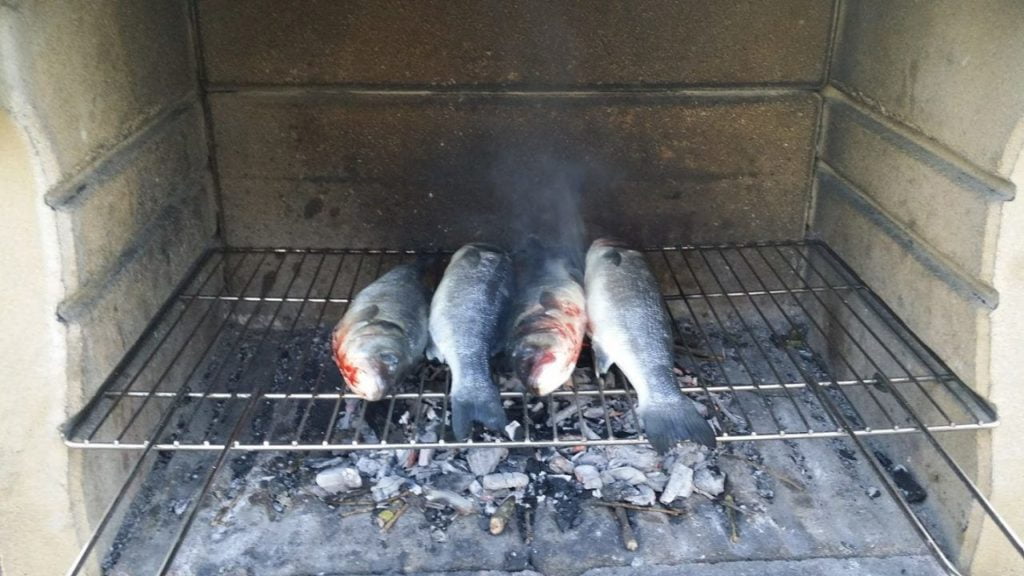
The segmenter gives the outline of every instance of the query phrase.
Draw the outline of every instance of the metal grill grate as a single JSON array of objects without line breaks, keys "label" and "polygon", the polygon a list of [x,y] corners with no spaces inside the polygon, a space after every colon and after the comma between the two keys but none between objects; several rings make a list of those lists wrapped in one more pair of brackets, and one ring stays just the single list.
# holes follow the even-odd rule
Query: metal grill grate
[{"label": "metal grill grate", "polygon": [[[372,405],[347,394],[329,355],[329,332],[355,293],[393,265],[416,256],[412,252],[345,250],[222,249],[208,254],[91,402],[67,427],[66,443],[81,448],[159,449],[330,450],[439,446],[456,447],[485,441],[519,446],[642,443],[630,388],[619,374],[595,379],[588,354],[583,354],[574,385],[539,399],[507,386],[502,393],[510,420],[522,424],[516,436],[455,443],[446,424],[448,372],[439,366],[423,366],[399,391]],[[797,243],[667,248],[646,251],[677,328],[678,365],[682,390],[707,408],[722,441],[846,436],[908,433],[925,427],[933,431],[992,427],[996,414],[933,353],[823,244],[810,241]],[[441,423],[434,438],[420,435],[428,419]]]}]

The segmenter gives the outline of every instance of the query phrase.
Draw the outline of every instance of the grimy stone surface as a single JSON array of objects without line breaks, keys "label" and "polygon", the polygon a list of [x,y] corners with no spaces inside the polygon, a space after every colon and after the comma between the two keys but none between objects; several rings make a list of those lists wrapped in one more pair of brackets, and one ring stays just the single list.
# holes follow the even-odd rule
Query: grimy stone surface
[{"label": "grimy stone surface", "polygon": [[908,147],[907,141],[853,107],[839,101],[826,99],[827,128],[819,157],[866,194],[894,219],[946,257],[964,274],[985,281],[991,281],[994,246],[999,220],[999,207],[1003,203],[986,192],[970,185],[970,180],[925,152]]},{"label": "grimy stone surface", "polygon": [[680,2],[644,1],[619,4],[558,1],[391,0],[350,2],[262,0],[242,3],[225,0],[200,1],[199,19],[206,55],[208,78],[212,84],[271,84],[452,85],[547,86],[671,84],[675,85],[822,84],[834,2],[817,0],[771,0],[708,2],[689,0]]},{"label": "grimy stone surface", "polygon": [[954,149],[984,169],[1008,177],[1024,144],[1024,76],[1020,72],[1020,62],[1024,60],[1024,35],[1019,24],[1024,18],[1024,4],[1015,0],[896,2],[885,0],[843,2],[830,80],[846,91]]},{"label": "grimy stone surface", "polygon": [[153,3],[146,0],[71,4],[62,0],[47,0],[36,2],[14,2],[4,14],[17,36],[16,49],[5,49],[5,65],[12,68],[12,91],[23,91],[46,142],[37,142],[37,151],[54,179],[71,176],[118,143],[156,114],[169,102],[183,98],[196,87],[192,50],[189,40],[187,2],[180,0]]},{"label": "grimy stone surface", "polygon": [[814,233],[827,242],[911,327],[927,343],[968,383],[978,387],[984,394],[984,384],[987,380],[986,367],[978,361],[976,348],[987,312],[983,305],[958,292],[918,261],[912,252],[899,242],[854,200],[857,193],[835,179],[823,174],[818,179],[818,199],[814,221]]},{"label": "grimy stone surface", "polygon": [[[387,533],[380,530],[371,514],[347,514],[361,505],[332,508],[313,493],[314,473],[305,474],[304,458],[324,458],[324,454],[254,454],[233,456],[217,478],[175,560],[172,574],[206,574],[218,569],[228,573],[272,575],[299,574],[374,574],[535,570],[540,573],[576,576],[603,569],[645,570],[660,566],[685,571],[708,563],[737,564],[737,571],[747,562],[785,574],[802,574],[798,559],[861,566],[864,574],[890,574],[884,570],[902,563],[887,564],[886,559],[914,557],[915,574],[938,573],[919,538],[889,497],[871,498],[867,493],[880,482],[847,440],[800,440],[735,444],[735,457],[718,460],[729,481],[729,493],[744,512],[733,515],[737,538],[732,540],[733,524],[723,506],[695,493],[682,504],[685,515],[671,518],[651,513],[628,513],[640,548],[629,552],[623,547],[619,527],[610,509],[595,505],[589,495],[581,500],[577,526],[559,526],[550,496],[538,504],[534,514],[532,543],[524,542],[522,525],[515,518],[501,536],[490,535],[486,516],[478,514],[454,518],[441,542],[431,536],[431,521],[414,504]],[[146,485],[141,488],[118,540],[118,554],[109,557],[111,573],[145,573],[162,559],[182,519],[165,511],[193,497],[204,475],[194,473],[213,462],[215,455],[178,452],[155,467]],[[759,467],[790,478],[790,485],[759,477],[747,458],[755,458]]]},{"label": "grimy stone surface", "polygon": [[47,311],[33,319],[39,333],[17,324],[2,328],[34,342],[35,354],[20,355],[17,365],[49,367],[49,374],[11,372],[0,386],[3,395],[22,399],[0,406],[0,421],[30,423],[4,438],[0,467],[18,473],[19,481],[7,483],[0,526],[15,528],[0,532],[0,556],[5,575],[54,574],[67,570],[96,517],[117,491],[119,475],[132,463],[125,453],[104,459],[101,464],[61,447],[58,427],[101,383],[215,233],[215,210],[198,102],[198,84],[186,1],[65,2],[45,0],[36,2],[0,2],[0,117],[10,115],[18,134],[26,136],[29,158],[16,156],[31,176],[29,182],[9,191],[0,183],[5,205],[20,209],[0,212],[0,228],[21,231],[22,238],[8,247],[34,255],[34,265],[16,268],[21,285],[36,287],[35,299]]},{"label": "grimy stone surface", "polygon": [[468,240],[506,241],[517,237],[524,224],[511,215],[550,208],[544,200],[523,206],[542,189],[556,196],[578,190],[581,209],[591,234],[613,234],[642,245],[688,242],[802,237],[809,188],[810,162],[820,100],[812,93],[794,92],[772,96],[704,97],[609,95],[599,97],[439,96],[372,97],[325,95],[214,94],[212,100],[227,240],[237,245],[449,247]]},{"label": "grimy stone surface", "polygon": [[[207,163],[207,150],[202,128],[203,118],[199,101],[194,101],[167,119],[147,131],[136,145],[115,160],[104,165],[89,175],[80,185],[74,199],[58,208],[61,219],[65,219],[74,255],[73,266],[65,267],[65,283],[71,290],[90,282],[101,282],[118,266],[126,248],[160,227],[159,219],[173,206],[192,212],[190,204],[200,204],[212,211],[209,201],[213,191],[206,189]],[[199,222],[182,222],[184,229],[209,219],[205,217]]]}]

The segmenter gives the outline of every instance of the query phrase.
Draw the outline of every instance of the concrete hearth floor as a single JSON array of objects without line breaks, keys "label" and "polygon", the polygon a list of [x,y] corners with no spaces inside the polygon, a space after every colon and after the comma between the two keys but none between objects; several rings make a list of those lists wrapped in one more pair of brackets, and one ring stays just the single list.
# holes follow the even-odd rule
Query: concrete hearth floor
[{"label": "concrete hearth floor", "polygon": [[[629,513],[640,548],[632,553],[623,548],[619,527],[610,509],[595,505],[588,492],[581,497],[576,527],[559,529],[552,497],[542,501],[536,513],[533,542],[524,544],[522,527],[515,520],[501,536],[490,535],[484,515],[456,517],[440,538],[436,520],[413,507],[385,534],[369,513],[346,516],[317,493],[309,463],[330,455],[293,453],[238,454],[218,476],[176,558],[173,575],[250,575],[434,573],[553,574],[598,576],[635,573],[639,567],[648,575],[677,573],[684,566],[687,574],[702,576],[787,575],[831,574],[836,575],[944,574],[885,491],[878,495],[879,481],[845,439],[736,443],[719,449],[731,456],[718,458],[720,467],[728,476],[728,492],[744,513],[733,513],[738,538],[731,542],[732,523],[724,506],[697,494],[685,501],[686,516],[668,518],[653,512]],[[107,574],[147,574],[160,564],[215,454],[177,453],[160,456],[136,497],[104,562]],[[529,450],[511,456],[529,459]]]}]

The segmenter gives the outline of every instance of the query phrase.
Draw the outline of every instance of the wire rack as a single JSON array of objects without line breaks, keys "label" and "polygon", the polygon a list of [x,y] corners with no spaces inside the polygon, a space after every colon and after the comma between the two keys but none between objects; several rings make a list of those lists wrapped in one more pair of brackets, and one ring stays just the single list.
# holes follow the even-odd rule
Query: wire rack
[{"label": "wire rack", "polygon": [[[582,356],[572,384],[544,398],[534,398],[498,374],[509,419],[520,424],[516,432],[455,442],[448,427],[448,373],[442,366],[424,365],[398,389],[377,403],[365,403],[347,392],[329,354],[330,331],[356,293],[389,268],[417,256],[415,252],[367,250],[223,249],[208,253],[87,406],[65,427],[66,444],[78,448],[184,450],[337,450],[424,447],[457,447],[489,442],[512,446],[645,443],[633,406],[633,392],[621,374],[597,379],[588,353]],[[680,389],[703,406],[721,441],[878,435],[994,427],[996,413],[923,344],[825,244],[809,242],[651,249],[646,252],[674,321]],[[430,421],[438,424],[429,436],[421,433]]]}]

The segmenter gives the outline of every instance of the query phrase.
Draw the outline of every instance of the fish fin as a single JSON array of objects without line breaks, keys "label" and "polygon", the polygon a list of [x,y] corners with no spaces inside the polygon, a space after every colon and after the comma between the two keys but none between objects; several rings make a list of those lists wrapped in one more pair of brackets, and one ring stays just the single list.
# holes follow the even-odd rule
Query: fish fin
[{"label": "fish fin", "polygon": [[617,250],[610,250],[604,254],[603,258],[604,258],[616,266],[620,266],[622,261],[621,253]]},{"label": "fish fin", "polygon": [[660,453],[664,454],[682,440],[690,440],[714,449],[716,445],[715,434],[710,426],[699,413],[687,397],[679,397],[680,402],[663,402],[654,406],[640,407],[638,412],[643,421],[645,434],[653,447]]},{"label": "fish fin", "polygon": [[480,264],[482,257],[479,249],[474,246],[468,246],[462,256],[462,258],[470,265],[474,267],[478,266]]},{"label": "fish fin", "polygon": [[458,395],[453,395],[451,400],[452,428],[456,438],[461,441],[469,438],[472,432],[474,422],[478,422],[493,431],[502,432],[507,423],[507,418],[500,399],[497,388],[488,383],[494,393],[483,397],[478,395],[465,397]]},{"label": "fish fin", "polygon": [[443,356],[438,348],[432,338],[428,338],[428,343],[425,349],[425,355],[428,360],[440,362],[444,362]]},{"label": "fish fin", "polygon": [[543,290],[539,296],[539,302],[545,310],[559,309],[559,302],[555,295],[551,291]]},{"label": "fish fin", "polygon": [[379,307],[375,304],[358,309],[360,310],[354,311],[349,324],[353,327],[370,321],[379,314]]},{"label": "fish fin", "polygon": [[591,346],[593,351],[595,364],[595,369],[599,375],[607,374],[613,362],[612,360],[596,341],[591,340]]}]

